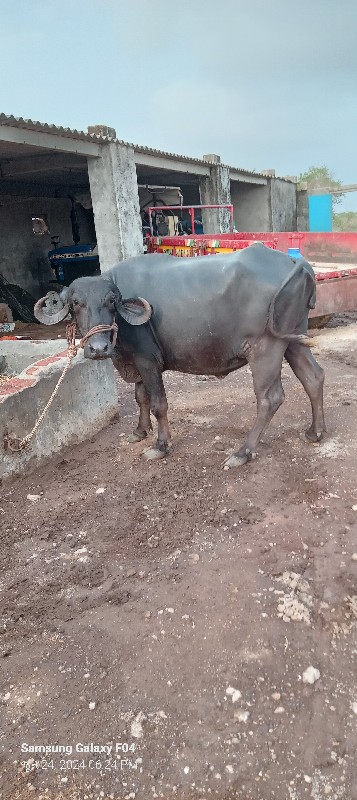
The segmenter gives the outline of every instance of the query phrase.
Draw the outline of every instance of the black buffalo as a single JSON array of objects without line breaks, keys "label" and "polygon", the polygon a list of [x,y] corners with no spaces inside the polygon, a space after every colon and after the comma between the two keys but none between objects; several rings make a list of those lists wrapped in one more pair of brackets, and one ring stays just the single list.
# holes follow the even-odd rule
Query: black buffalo
[{"label": "black buffalo", "polygon": [[[257,418],[243,445],[226,462],[229,467],[241,465],[253,457],[261,435],[285,398],[280,377],[284,357],[303,386],[311,402],[313,423],[305,435],[312,443],[320,440],[325,429],[323,410],[323,390],[324,372],[312,355],[307,334],[309,309],[314,307],[316,290],[313,269],[303,258],[295,261],[285,254],[256,244],[239,252],[185,259],[159,254],[139,256],[121,263],[101,277],[79,278],[61,293],[64,308],[55,316],[56,322],[70,311],[82,336],[98,324],[118,323],[118,338],[114,348],[110,330],[92,335],[83,349],[85,357],[91,359],[110,358],[125,381],[135,383],[135,395],[140,411],[138,425],[130,441],[142,441],[151,429],[150,412],[157,418],[158,434],[156,444],[145,451],[146,459],[161,458],[169,452],[170,442],[166,397],[162,374],[166,370],[223,377],[248,363],[251,369],[257,402]],[[36,314],[41,321],[50,322],[38,301]]]}]

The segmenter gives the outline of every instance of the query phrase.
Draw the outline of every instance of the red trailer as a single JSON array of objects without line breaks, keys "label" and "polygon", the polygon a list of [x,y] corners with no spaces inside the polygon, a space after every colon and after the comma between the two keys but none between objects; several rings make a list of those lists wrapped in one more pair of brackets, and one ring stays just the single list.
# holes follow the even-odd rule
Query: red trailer
[{"label": "red trailer", "polygon": [[[147,252],[161,252],[181,257],[191,257],[231,252],[250,246],[256,242],[261,242],[269,247],[288,252],[292,255],[300,251],[311,263],[315,271],[317,286],[317,301],[315,309],[310,312],[310,317],[323,322],[335,313],[357,310],[357,233],[314,233],[278,232],[274,233],[246,232],[238,232],[234,230],[233,209],[231,205],[221,206],[211,205],[209,206],[166,206],[149,208],[150,233],[147,237]],[[196,211],[206,209],[225,209],[230,217],[230,233],[208,235],[196,232]],[[186,209],[191,225],[191,232],[187,234],[155,236],[153,216],[158,212],[171,216],[174,226],[180,227],[180,219]]]}]

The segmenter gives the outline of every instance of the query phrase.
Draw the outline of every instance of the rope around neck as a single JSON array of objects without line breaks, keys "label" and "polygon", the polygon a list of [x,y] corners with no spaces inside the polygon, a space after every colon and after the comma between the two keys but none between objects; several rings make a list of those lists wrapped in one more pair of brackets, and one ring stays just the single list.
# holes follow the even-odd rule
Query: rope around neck
[{"label": "rope around neck", "polygon": [[90,329],[81,339],[77,347],[75,343],[76,329],[76,322],[72,322],[67,326],[66,330],[66,334],[68,346],[68,350],[73,347],[77,350],[84,348],[90,337],[95,334],[109,331],[113,331],[112,344],[114,348],[117,340],[118,326],[116,322],[114,322],[110,325],[102,324],[104,325],[98,325]]},{"label": "rope around neck", "polygon": [[114,322],[110,325],[99,325],[91,328],[82,338],[77,346],[75,341],[76,333],[76,323],[73,322],[66,326],[66,335],[68,347],[66,355],[67,357],[67,362],[57,383],[50,397],[48,402],[40,415],[30,433],[20,440],[7,434],[4,437],[4,449],[13,453],[18,453],[24,450],[30,449],[30,444],[31,440],[37,431],[58,392],[60,386],[64,379],[73,359],[77,354],[78,350],[83,348],[91,336],[97,333],[113,331],[112,343],[114,348],[116,342],[118,329],[118,325]]}]

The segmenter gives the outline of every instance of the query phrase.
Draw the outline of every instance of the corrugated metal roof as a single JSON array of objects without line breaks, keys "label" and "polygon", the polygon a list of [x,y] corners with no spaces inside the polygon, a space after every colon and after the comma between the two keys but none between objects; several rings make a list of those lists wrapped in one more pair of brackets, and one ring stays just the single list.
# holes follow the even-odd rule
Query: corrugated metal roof
[{"label": "corrugated metal roof", "polygon": [[185,156],[160,150],[146,146],[139,145],[135,145],[131,145],[135,151],[140,152],[144,154],[167,158],[174,160],[179,160],[187,162],[207,166],[211,165],[203,159],[193,157]]},{"label": "corrugated metal roof", "polygon": [[[8,115],[4,113],[0,113],[0,125],[7,125],[13,127],[25,129],[70,138],[75,140],[90,141],[98,143],[103,142],[114,141],[134,148],[134,151],[149,155],[166,158],[175,161],[181,161],[198,165],[209,166],[209,162],[202,159],[176,154],[160,150],[145,146],[129,143],[116,138],[112,138],[55,125]],[[255,172],[227,165],[234,173],[241,173],[247,176],[262,178],[268,177],[265,173]]]},{"label": "corrugated metal roof", "polygon": [[[167,159],[184,161],[184,162],[201,165],[206,167],[210,166],[210,162],[202,159],[166,152],[145,146],[137,145],[129,145],[133,147],[135,151],[140,152],[144,154],[167,158]],[[237,173],[241,173],[248,176],[266,178],[267,174],[255,172],[229,165],[221,164],[223,166],[228,166],[230,170]]]},{"label": "corrugated metal roof", "polygon": [[12,127],[20,128],[37,132],[42,132],[50,134],[57,135],[84,141],[104,141],[104,138],[96,135],[92,135],[87,132],[77,130],[31,120],[0,113],[0,125],[8,125]]}]

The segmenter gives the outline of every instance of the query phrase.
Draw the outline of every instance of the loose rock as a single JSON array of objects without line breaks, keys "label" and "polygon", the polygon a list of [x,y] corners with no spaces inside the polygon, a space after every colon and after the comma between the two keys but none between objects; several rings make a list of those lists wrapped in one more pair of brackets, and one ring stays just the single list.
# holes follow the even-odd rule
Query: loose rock
[{"label": "loose rock", "polygon": [[142,723],[146,718],[143,712],[141,710],[137,715],[133,722],[131,724],[131,735],[135,738],[141,738],[143,735],[143,730]]},{"label": "loose rock", "polygon": [[234,703],[238,701],[241,697],[241,692],[233,687],[229,686],[226,690],[226,694],[232,698],[232,702]]},{"label": "loose rock", "polygon": [[312,666],[309,666],[304,672],[302,676],[302,679],[304,683],[310,684],[314,684],[320,677],[320,671]]},{"label": "loose rock", "polygon": [[250,714],[251,713],[242,709],[237,709],[234,713],[234,719],[239,720],[237,721],[245,723],[248,721]]}]

